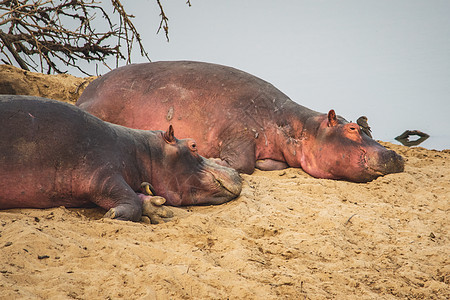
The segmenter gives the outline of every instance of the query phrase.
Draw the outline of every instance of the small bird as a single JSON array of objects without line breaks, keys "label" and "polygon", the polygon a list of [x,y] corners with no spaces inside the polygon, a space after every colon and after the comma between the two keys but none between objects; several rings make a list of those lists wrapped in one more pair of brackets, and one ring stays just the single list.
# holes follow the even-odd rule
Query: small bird
[{"label": "small bird", "polygon": [[360,127],[362,132],[363,132],[368,136],[371,138],[372,138],[371,129],[367,122],[368,118],[366,116],[362,116],[357,119],[357,123]]}]

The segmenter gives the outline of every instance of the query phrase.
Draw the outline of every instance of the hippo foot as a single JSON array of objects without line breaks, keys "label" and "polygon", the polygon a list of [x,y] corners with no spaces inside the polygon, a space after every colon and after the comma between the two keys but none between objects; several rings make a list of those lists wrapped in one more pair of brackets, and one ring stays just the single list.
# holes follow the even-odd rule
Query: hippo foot
[{"label": "hippo foot", "polygon": [[129,221],[133,221],[135,222],[140,220],[140,215],[141,215],[138,210],[129,209],[129,207],[118,206],[111,208],[103,217],[103,218],[107,218],[120,220]]},{"label": "hippo foot", "polygon": [[142,208],[142,213],[143,217],[141,219],[142,222],[149,223],[149,219],[151,224],[158,224],[170,221],[174,217],[174,213],[167,206],[163,206],[166,200],[162,197],[158,196],[147,196],[143,199]]},{"label": "hippo foot", "polygon": [[103,217],[103,218],[107,218],[114,219],[116,218],[116,212],[115,208],[111,208]]},{"label": "hippo foot", "polygon": [[289,167],[285,162],[273,160],[271,159],[262,159],[256,161],[256,168],[261,169],[259,170],[267,171],[280,170],[285,169]]}]

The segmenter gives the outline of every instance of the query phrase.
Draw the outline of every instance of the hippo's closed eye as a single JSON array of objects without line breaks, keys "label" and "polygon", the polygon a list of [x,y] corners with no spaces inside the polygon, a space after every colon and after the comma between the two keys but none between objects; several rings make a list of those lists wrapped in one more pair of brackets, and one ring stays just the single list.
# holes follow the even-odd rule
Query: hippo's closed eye
[{"label": "hippo's closed eye", "polygon": [[359,133],[359,126],[357,124],[353,123],[349,123],[345,125],[345,128],[349,133],[354,134]]}]

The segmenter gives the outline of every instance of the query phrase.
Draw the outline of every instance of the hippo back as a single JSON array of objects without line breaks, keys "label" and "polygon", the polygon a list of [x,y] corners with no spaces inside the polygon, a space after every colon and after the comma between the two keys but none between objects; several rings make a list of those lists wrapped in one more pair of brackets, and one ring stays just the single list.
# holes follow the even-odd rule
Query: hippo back
[{"label": "hippo back", "polygon": [[165,128],[171,123],[177,130],[177,135],[182,138],[191,137],[199,142],[199,153],[208,157],[219,157],[220,142],[230,136],[237,136],[249,133],[253,136],[263,135],[263,130],[271,127],[272,123],[286,122],[286,111],[301,112],[305,114],[314,112],[291,101],[286,95],[269,83],[248,73],[229,67],[207,63],[184,61],[159,62],[130,65],[116,69],[90,83],[77,102],[76,105],[106,121],[134,128],[155,130]]},{"label": "hippo back", "polygon": [[[0,96],[0,154],[0,208],[8,207],[3,202],[13,203],[15,207],[33,207],[34,203],[39,207],[51,207],[55,205],[55,201],[60,201],[58,205],[75,206],[81,206],[90,201],[81,195],[75,202],[72,196],[85,188],[89,181],[89,176],[99,171],[98,167],[113,164],[119,159],[114,143],[117,133],[109,124],[83,111],[72,105],[48,99],[29,96]],[[39,199],[32,203],[30,199]],[[22,205],[19,203],[30,200]],[[18,189],[23,194],[17,194]]]}]

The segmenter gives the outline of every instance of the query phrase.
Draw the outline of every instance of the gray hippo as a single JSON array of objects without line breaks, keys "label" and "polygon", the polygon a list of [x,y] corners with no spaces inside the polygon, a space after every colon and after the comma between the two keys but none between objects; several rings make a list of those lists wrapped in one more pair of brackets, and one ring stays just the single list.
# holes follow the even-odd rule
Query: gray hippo
[{"label": "gray hippo", "polygon": [[234,170],[217,164],[199,155],[196,144],[193,139],[177,140],[171,125],[167,131],[149,131],[133,129],[105,122],[72,105],[52,100],[30,96],[14,96],[2,95],[0,99],[0,209],[19,208],[47,208],[60,206],[73,207],[82,207],[94,204],[109,210],[106,216],[122,220],[139,221],[142,214],[144,200],[152,197],[138,193],[142,183],[149,182],[158,196],[164,197],[169,205],[221,204],[237,197],[240,193],[242,185],[240,175]]},{"label": "gray hippo", "polygon": [[242,71],[229,67],[208,63],[185,61],[159,62],[128,65],[114,70],[90,83],[78,100],[76,105],[106,121],[133,128],[146,129],[161,129],[171,124],[177,128],[177,133],[182,137],[194,137],[199,143],[199,154],[216,159],[221,163],[242,172],[250,174],[257,168],[264,170],[272,170],[290,167],[300,167],[309,174],[318,178],[341,179],[357,182],[367,182],[381,175],[404,171],[404,159],[393,151],[387,149],[366,135],[361,133],[360,127],[355,123],[350,123],[331,110],[326,114],[317,112],[295,103],[270,83]]}]

